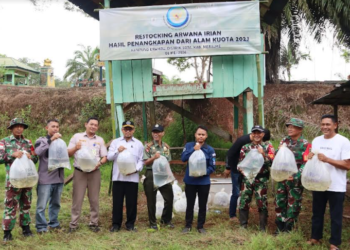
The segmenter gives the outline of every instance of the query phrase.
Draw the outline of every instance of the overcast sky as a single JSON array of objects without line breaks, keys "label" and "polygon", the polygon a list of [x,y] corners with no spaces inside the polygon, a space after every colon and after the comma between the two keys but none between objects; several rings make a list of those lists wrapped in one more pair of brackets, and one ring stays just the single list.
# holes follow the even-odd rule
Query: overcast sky
[{"label": "overcast sky", "polygon": [[[64,0],[53,0],[37,9],[29,0],[0,0],[0,54],[5,54],[9,57],[18,58],[27,57],[33,61],[43,63],[44,59],[48,58],[52,60],[52,66],[57,77],[62,78],[66,70],[65,66],[68,59],[74,58],[73,52],[79,49],[78,44],[95,47],[99,45],[99,22],[92,18],[86,17],[83,13],[72,11],[68,11],[64,9]],[[340,52],[338,48],[334,46],[333,36],[329,35],[320,45],[312,40],[305,30],[301,51],[310,53],[312,61],[305,61],[300,63],[299,67],[292,70],[292,80],[334,80],[341,79],[335,74],[340,74],[345,77],[350,74],[350,64],[346,64],[344,60],[340,56]],[[184,81],[190,81],[194,79],[194,72],[189,70],[180,74],[174,67],[169,65],[163,60],[153,60],[154,67],[170,77],[174,75],[179,75]]]}]

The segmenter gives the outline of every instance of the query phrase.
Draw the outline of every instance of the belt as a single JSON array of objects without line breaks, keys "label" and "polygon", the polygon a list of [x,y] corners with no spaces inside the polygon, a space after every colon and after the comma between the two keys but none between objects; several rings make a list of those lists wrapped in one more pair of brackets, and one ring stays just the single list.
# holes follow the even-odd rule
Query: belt
[{"label": "belt", "polygon": [[76,171],[77,170],[81,172],[89,174],[90,173],[94,172],[96,170],[89,172],[85,172],[80,169],[81,168],[74,167]]},{"label": "belt", "polygon": [[152,170],[152,167],[146,167],[146,170]]}]

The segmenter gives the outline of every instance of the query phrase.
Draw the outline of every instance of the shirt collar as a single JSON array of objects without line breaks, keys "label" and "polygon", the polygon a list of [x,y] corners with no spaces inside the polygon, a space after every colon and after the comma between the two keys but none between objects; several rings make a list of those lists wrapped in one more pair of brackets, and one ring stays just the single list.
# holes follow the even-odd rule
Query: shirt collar
[{"label": "shirt collar", "polygon": [[[302,134],[296,141],[297,142],[302,141],[304,139]],[[293,141],[291,137],[289,136],[287,136],[287,140],[288,139],[292,142]]]},{"label": "shirt collar", "polygon": [[[134,141],[135,138],[133,137],[129,140]],[[126,141],[123,135],[122,140]]]},{"label": "shirt collar", "polygon": [[[83,133],[84,138],[85,137],[90,138],[87,134],[86,131]],[[96,133],[95,135],[91,138],[96,138]]]},{"label": "shirt collar", "polygon": [[19,140],[12,134],[10,137],[10,141],[15,140],[19,141],[24,139],[24,137],[25,136],[21,135]]},{"label": "shirt collar", "polygon": [[159,147],[157,146],[162,147],[163,143],[161,140],[161,146],[160,143],[159,145],[157,141],[153,140],[154,146]]}]

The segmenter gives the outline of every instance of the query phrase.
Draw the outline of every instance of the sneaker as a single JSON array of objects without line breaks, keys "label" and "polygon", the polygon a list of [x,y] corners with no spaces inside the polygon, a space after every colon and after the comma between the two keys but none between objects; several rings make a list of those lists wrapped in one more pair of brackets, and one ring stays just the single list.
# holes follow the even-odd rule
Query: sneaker
[{"label": "sneaker", "polygon": [[30,226],[28,225],[26,226],[22,226],[23,232],[24,233],[22,233],[24,237],[29,237],[33,236],[31,229],[30,231]]},{"label": "sneaker", "polygon": [[3,243],[4,242],[12,241],[13,239],[11,232],[11,230],[8,230],[4,231]]},{"label": "sneaker", "polygon": [[126,227],[126,230],[132,232],[137,232],[137,229],[134,227]]},{"label": "sneaker", "polygon": [[182,231],[183,234],[186,234],[190,232],[191,230],[191,228],[187,227],[185,227]]},{"label": "sneaker", "polygon": [[236,217],[231,217],[230,220],[230,222],[235,224],[239,224],[239,221],[237,217],[235,216]]},{"label": "sneaker", "polygon": [[89,225],[89,228],[91,231],[96,233],[100,231],[100,230],[99,226],[93,225]]},{"label": "sneaker", "polygon": [[198,229],[196,230],[201,234],[206,234],[207,233],[205,229],[203,228]]},{"label": "sneaker", "polygon": [[152,225],[151,224],[150,229],[157,231],[158,231],[158,226],[156,225]]},{"label": "sneaker", "polygon": [[166,228],[173,229],[176,227],[171,223],[173,222],[169,222],[167,223],[162,223],[162,226]]},{"label": "sneaker", "polygon": [[110,228],[110,232],[116,232],[120,231],[120,226],[115,225]]}]

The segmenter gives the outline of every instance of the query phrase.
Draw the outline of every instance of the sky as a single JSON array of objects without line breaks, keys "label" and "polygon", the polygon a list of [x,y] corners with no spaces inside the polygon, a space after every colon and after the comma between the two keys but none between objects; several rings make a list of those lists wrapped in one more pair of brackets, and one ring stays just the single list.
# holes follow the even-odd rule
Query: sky
[{"label": "sky", "polygon": [[[91,18],[80,12],[74,11],[68,11],[64,9],[64,0],[52,0],[43,5],[36,7],[28,0],[0,0],[0,54],[6,54],[8,57],[19,58],[27,57],[32,61],[42,63],[47,58],[51,59],[55,76],[62,79],[66,69],[66,61],[74,57],[74,51],[80,49],[79,44],[94,47],[99,46],[99,23],[96,19]],[[350,74],[350,63],[346,64],[343,58],[340,57],[341,52],[334,44],[335,42],[330,31],[326,37],[321,44],[317,44],[311,37],[306,30],[304,30],[301,51],[310,54],[311,61],[301,61],[298,67],[292,69],[292,80],[340,80],[339,73],[344,78]],[[175,67],[170,65],[163,59],[153,60],[153,67],[161,71],[170,78],[173,76],[178,76],[185,81],[193,81],[195,75],[194,70],[189,70],[179,73]]]}]

